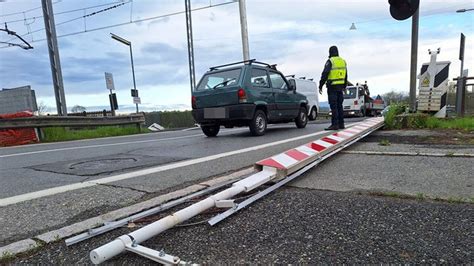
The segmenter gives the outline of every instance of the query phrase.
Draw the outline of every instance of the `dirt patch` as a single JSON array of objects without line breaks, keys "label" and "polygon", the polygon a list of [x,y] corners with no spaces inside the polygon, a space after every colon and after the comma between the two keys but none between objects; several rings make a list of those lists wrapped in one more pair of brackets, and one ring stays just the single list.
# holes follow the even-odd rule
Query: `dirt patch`
[{"label": "dirt patch", "polygon": [[447,145],[474,145],[474,132],[469,132],[457,130],[443,129],[438,129],[434,130],[382,130],[368,136],[359,142],[379,142],[388,140],[390,143],[409,144],[415,144],[440,145],[438,144]]}]

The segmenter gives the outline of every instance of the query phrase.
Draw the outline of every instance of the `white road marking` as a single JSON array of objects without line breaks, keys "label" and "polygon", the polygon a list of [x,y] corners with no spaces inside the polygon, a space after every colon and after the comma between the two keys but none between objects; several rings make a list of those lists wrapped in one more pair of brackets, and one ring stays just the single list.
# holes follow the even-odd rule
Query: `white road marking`
[{"label": "white road marking", "polygon": [[[27,193],[6,198],[0,199],[0,206],[5,206],[57,194],[78,189],[90,187],[100,184],[105,184],[156,173],[164,171],[210,161],[230,156],[244,153],[270,147],[286,143],[324,134],[329,132],[322,131],[314,133],[264,144],[252,147],[242,149],[208,156],[159,166],[136,171],[122,174],[115,175],[99,179],[93,180],[56,187],[33,192]],[[202,136],[202,134],[198,134],[197,136]]]},{"label": "white road marking", "polygon": [[[134,144],[140,143],[155,142],[159,142],[169,140],[176,140],[180,139],[191,138],[199,136],[205,136],[202,134],[192,134],[194,135],[189,135],[177,137],[174,137],[158,139],[142,140],[125,142],[102,144],[91,145],[75,147],[71,147],[51,149],[36,151],[17,153],[12,154],[0,155],[0,158],[4,158],[11,157],[27,155],[43,153],[73,150],[92,148],[101,147],[116,146]],[[226,132],[240,131],[244,129],[235,129],[233,130],[227,130]]]},{"label": "white road marking", "polygon": [[36,151],[25,152],[21,153],[17,153],[4,155],[0,155],[0,158],[19,156],[34,154],[62,151],[73,150],[92,148],[101,147],[116,146],[134,144],[139,143],[156,142],[170,140],[174,140],[199,136],[202,136],[202,134],[195,134],[193,135],[184,136],[180,137],[177,137],[158,139],[147,140],[133,141],[116,143],[102,144],[83,146],[75,147],[71,147],[52,149]]},{"label": "white road marking", "polygon": [[[0,199],[0,207],[2,207],[18,203],[40,198],[70,191],[95,186],[101,184],[105,184],[142,176],[187,166],[214,160],[230,156],[257,150],[274,146],[315,136],[322,135],[329,132],[323,131],[319,131],[317,132],[292,138],[264,144],[252,147],[242,149],[208,156],[159,166],[136,171],[107,177],[99,179],[93,180],[56,187],[33,192],[27,193],[6,198]],[[197,135],[187,136],[172,138],[167,139],[176,139],[195,136],[202,136],[202,134]],[[356,124],[356,122],[348,125],[349,126]],[[117,145],[123,145],[123,143],[117,143]],[[111,144],[103,144],[107,146]],[[78,146],[73,149],[79,148]]]}]

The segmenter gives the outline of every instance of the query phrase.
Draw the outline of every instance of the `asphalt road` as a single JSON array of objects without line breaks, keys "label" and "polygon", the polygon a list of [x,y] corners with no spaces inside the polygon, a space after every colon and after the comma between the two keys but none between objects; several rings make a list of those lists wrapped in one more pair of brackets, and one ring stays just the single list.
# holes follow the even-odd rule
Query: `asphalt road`
[{"label": "asphalt road", "polygon": [[[157,193],[178,188],[210,177],[248,167],[257,161],[327,134],[323,129],[328,123],[311,123],[304,129],[298,129],[292,124],[271,125],[264,137],[251,137],[247,128],[222,129],[217,138],[207,138],[198,130],[166,132],[100,139],[23,146],[0,149],[0,206],[9,198],[16,196],[22,198],[0,208],[0,246],[50,230],[124,206],[132,204]],[[67,193],[50,193],[45,189],[67,187]],[[31,200],[28,193],[39,191],[45,194]],[[88,180],[102,183],[83,186]],[[347,124],[361,119],[348,119]],[[154,168],[146,173],[140,170]],[[102,182],[105,178],[109,178],[107,182]],[[160,167],[164,165],[172,167]]]},{"label": "asphalt road", "polygon": [[[472,262],[472,203],[459,203],[451,199],[472,197],[471,157],[404,156],[370,155],[351,153],[356,151],[413,152],[436,154],[472,153],[472,146],[463,143],[446,145],[421,135],[421,131],[400,131],[391,136],[388,131],[373,133],[346,151],[325,161],[315,169],[309,171],[287,186],[276,191],[214,227],[203,222],[222,210],[215,209],[198,216],[143,243],[144,246],[179,256],[186,261],[209,264],[262,263],[398,263],[463,264]],[[98,181],[111,177],[140,172],[144,168],[155,167],[155,172],[130,177],[122,180],[43,197],[0,208],[0,246],[4,244],[89,218],[210,177],[246,167],[258,160],[321,136],[315,134],[326,125],[311,124],[306,130],[297,130],[291,125],[278,125],[262,138],[250,137],[245,129],[224,131],[220,138],[210,139],[203,137],[199,131],[174,132],[158,134],[99,140],[106,142],[93,144],[77,142],[85,150],[112,147],[123,146],[123,152],[112,155],[121,160],[118,164],[107,155],[82,154],[78,160],[65,159],[58,163],[33,164],[27,167],[39,173],[68,172],[61,175]],[[163,213],[136,223],[134,228],[121,228],[68,247],[62,241],[47,244],[37,252],[17,256],[11,262],[15,264],[90,264],[89,251],[167,214]],[[130,253],[124,253],[106,264],[153,264],[148,260]],[[393,192],[389,195],[412,195],[413,198],[377,196],[372,191]],[[407,145],[399,135],[410,133],[424,140],[423,144],[417,143],[411,134]],[[32,150],[30,156],[60,151],[46,151],[53,148],[45,144],[46,149]],[[183,156],[185,160],[164,160],[162,154],[171,157]],[[175,165],[178,167],[159,171],[160,164]],[[391,146],[378,146],[380,139],[390,140]],[[144,145],[138,150],[128,147],[130,143]],[[189,165],[178,165],[191,160],[201,160]],[[126,161],[131,157],[136,158],[135,164]],[[446,201],[427,199],[441,197]],[[173,149],[172,144],[181,146]],[[75,169],[81,164],[81,171]]]},{"label": "asphalt road", "polygon": [[[337,192],[285,187],[278,190],[230,218],[213,227],[206,224],[173,228],[143,243],[144,246],[157,250],[163,250],[188,262],[213,265],[218,264],[355,264],[405,263],[412,264],[472,264],[472,219],[473,205],[441,202],[435,202],[360,195],[348,192]],[[122,235],[138,228],[122,228],[67,248],[62,241],[48,245],[36,254],[18,257],[12,263],[19,264],[91,265],[88,252]],[[108,261],[104,265],[156,265],[151,260],[126,252]],[[192,219],[189,223],[209,218],[209,214]]]}]

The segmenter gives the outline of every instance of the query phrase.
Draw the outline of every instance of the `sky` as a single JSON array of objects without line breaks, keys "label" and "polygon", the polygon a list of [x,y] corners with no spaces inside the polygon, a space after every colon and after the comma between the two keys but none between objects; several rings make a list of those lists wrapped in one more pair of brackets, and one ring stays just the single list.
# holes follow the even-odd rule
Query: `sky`
[{"label": "sky", "polygon": [[[186,29],[183,0],[53,0],[59,50],[67,104],[69,109],[75,105],[85,106],[89,112],[108,106],[108,93],[103,72],[113,73],[118,102],[122,110],[134,111],[130,91],[133,87],[129,48],[109,37],[112,32],[132,42],[137,87],[142,101],[141,110],[176,110],[190,109],[190,91],[188,67]],[[250,57],[273,64],[284,74],[319,79],[331,45],[338,45],[341,56],[347,61],[349,80],[354,83],[367,81],[372,95],[383,94],[392,90],[408,93],[410,72],[411,20],[397,21],[390,16],[388,1],[382,0],[247,0],[247,9]],[[0,28],[7,24],[9,29],[15,31],[35,48],[26,50],[14,46],[10,47],[0,43],[0,88],[10,88],[29,85],[35,90],[38,102],[48,105],[54,113],[55,103],[50,66],[40,0],[2,0],[0,4]],[[473,0],[422,0],[420,6],[418,61],[418,71],[424,62],[429,62],[428,49],[435,50],[441,48],[438,61],[451,61],[450,80],[459,75],[460,68],[459,53],[459,40],[461,31],[466,35],[465,67],[474,73],[474,12],[456,13],[457,8],[474,8]],[[198,80],[211,66],[242,60],[242,49],[238,3],[232,0],[191,0],[192,8],[203,8],[192,13],[196,76]],[[0,31],[0,41],[20,42],[12,36]],[[328,96],[324,92],[319,101],[326,101]],[[348,30],[353,22],[357,30]]]}]

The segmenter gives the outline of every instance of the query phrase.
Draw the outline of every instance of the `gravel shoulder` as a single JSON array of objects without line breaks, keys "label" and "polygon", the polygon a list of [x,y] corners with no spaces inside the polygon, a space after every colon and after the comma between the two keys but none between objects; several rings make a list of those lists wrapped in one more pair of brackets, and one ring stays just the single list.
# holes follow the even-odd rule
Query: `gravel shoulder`
[{"label": "gravel shoulder", "polygon": [[[158,250],[163,249],[168,253],[196,263],[213,264],[257,263],[438,263],[462,264],[472,262],[472,229],[474,204],[453,203],[371,196],[362,194],[325,191],[287,187],[279,190],[217,226],[211,227],[206,224],[195,226],[174,228],[142,244]],[[18,258],[12,263],[43,264],[90,264],[88,257],[89,251],[130,230],[125,228],[112,233],[66,248],[63,243],[50,244],[40,253]],[[133,264],[153,264],[147,260],[130,253],[126,253],[107,263],[124,265]],[[196,216],[196,220],[204,218]]]}]

